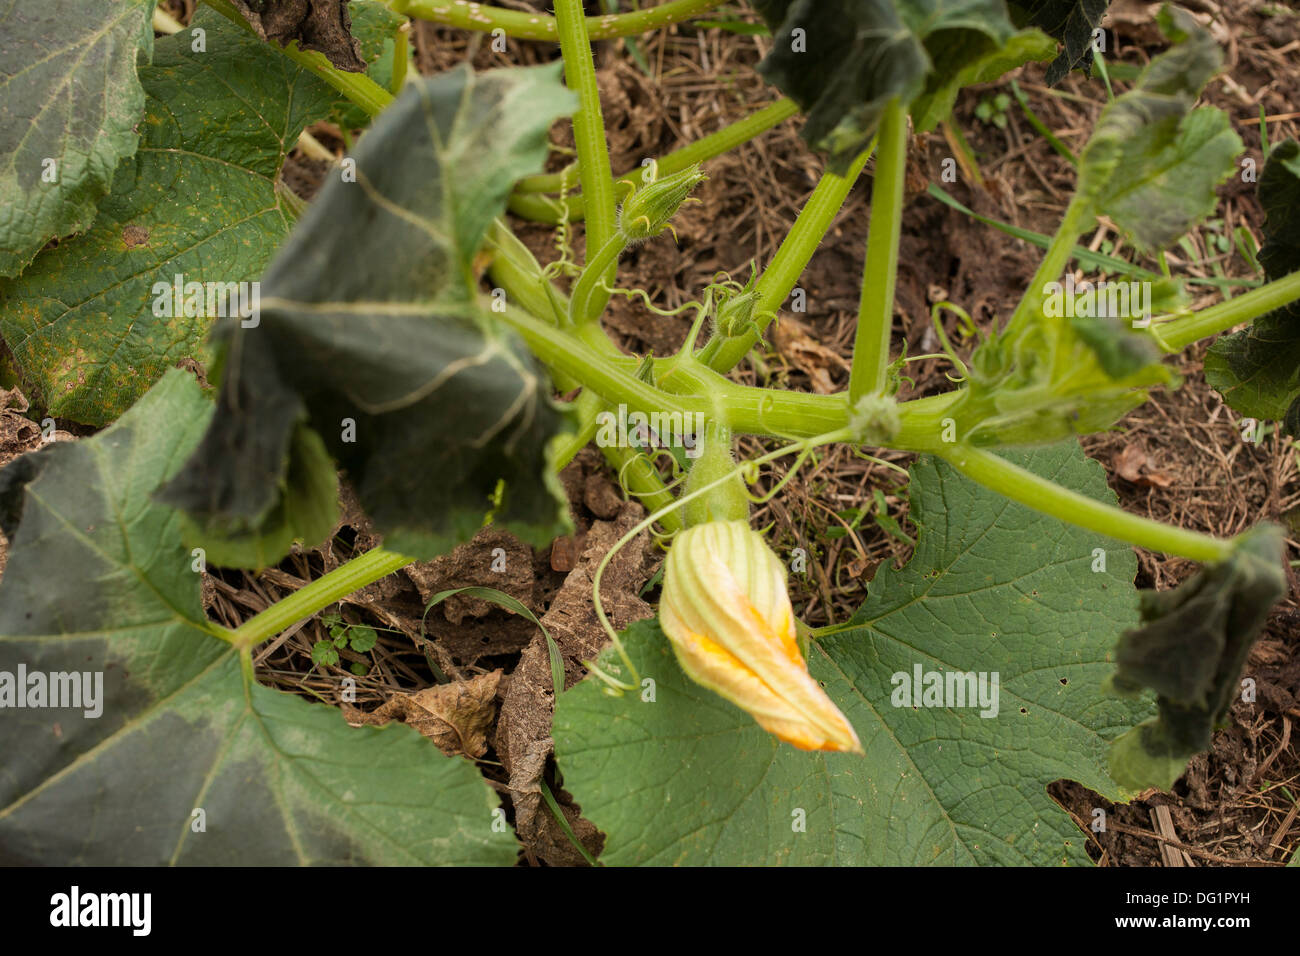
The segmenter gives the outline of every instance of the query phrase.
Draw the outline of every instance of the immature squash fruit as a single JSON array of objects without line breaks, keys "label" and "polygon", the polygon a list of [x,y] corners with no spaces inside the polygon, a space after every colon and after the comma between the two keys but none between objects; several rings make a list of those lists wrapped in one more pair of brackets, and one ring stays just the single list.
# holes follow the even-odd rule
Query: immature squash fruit
[{"label": "immature squash fruit", "polygon": [[681,531],[667,557],[659,620],[686,675],[750,713],[762,728],[800,749],[863,752],[853,728],[809,673],[797,644],[793,612],[787,592],[785,568],[759,535],[743,520],[707,522]]}]

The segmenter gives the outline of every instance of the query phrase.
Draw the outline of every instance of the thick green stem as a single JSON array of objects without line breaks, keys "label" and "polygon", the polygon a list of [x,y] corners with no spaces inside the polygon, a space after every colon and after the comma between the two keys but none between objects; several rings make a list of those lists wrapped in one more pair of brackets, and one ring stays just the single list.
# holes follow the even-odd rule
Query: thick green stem
[{"label": "thick green stem", "polygon": [[886,389],[903,206],[908,134],[907,111],[897,97],[887,106],[881,121],[873,187],[868,242],[849,388],[850,400],[853,404],[866,395],[883,393]]},{"label": "thick green stem", "polygon": [[756,285],[755,323],[758,330],[726,341],[714,340],[700,357],[713,370],[724,373],[735,367],[754,346],[790,294],[842,207],[871,153],[869,149],[856,159],[845,176],[826,173],[813,191],[793,226]]},{"label": "thick green stem", "polygon": [[241,648],[249,648],[280,633],[298,621],[307,618],[352,593],[412,563],[415,559],[379,548],[356,557],[277,602],[243,623],[231,635],[232,643]]},{"label": "thick green stem", "polygon": [[1231,554],[1231,543],[1225,540],[1171,526],[1132,514],[1056,484],[1015,465],[989,451],[959,444],[955,444],[932,449],[961,473],[999,494],[1063,521],[1103,535],[1160,552],[1177,555],[1201,562],[1217,562]]},{"label": "thick green stem", "polygon": [[[614,187],[592,50],[589,40],[581,0],[556,0],[556,11],[567,86],[579,95],[579,107],[573,118],[574,136],[578,154],[579,176],[583,191],[587,216],[587,253],[589,262],[617,233]],[[591,303],[599,316],[608,300],[608,296],[597,295]],[[603,275],[612,286],[616,262]],[[585,313],[578,320],[585,321],[596,316]]]},{"label": "thick green stem", "polygon": [[[558,18],[543,14],[504,9],[480,3],[466,3],[461,0],[390,0],[390,5],[395,11],[412,17],[463,29],[488,32],[498,29],[504,30],[507,36],[522,39],[553,42],[562,38],[563,13]],[[659,6],[614,15],[585,18],[585,29],[592,40],[599,40],[634,35],[687,20],[711,8],[721,5],[724,0],[672,0]]]},{"label": "thick green stem", "polygon": [[1228,330],[1300,299],[1300,270],[1189,316],[1172,320],[1152,327],[1154,335],[1168,351],[1176,352],[1201,339]]},{"label": "thick green stem", "polygon": [[[296,42],[285,46],[271,44],[287,57],[305,68],[321,79],[371,116],[377,115],[392,102],[394,95],[362,73],[354,73],[337,69],[319,52],[301,50]],[[251,33],[255,32],[252,27],[227,0],[204,0],[211,8]]]},{"label": "thick green stem", "polygon": [[1093,219],[1086,203],[1076,196],[1067,208],[1064,217],[1027,289],[1008,324],[1008,331],[1021,328],[1031,320],[1039,320],[1043,317],[1048,284],[1060,280],[1072,256],[1076,239]]},{"label": "thick green stem", "polygon": [[605,287],[609,274],[616,273],[617,261],[627,246],[627,238],[617,231],[588,261],[582,273],[574,285],[569,308],[569,321],[575,325],[587,323],[595,324],[609,299],[609,293]]}]

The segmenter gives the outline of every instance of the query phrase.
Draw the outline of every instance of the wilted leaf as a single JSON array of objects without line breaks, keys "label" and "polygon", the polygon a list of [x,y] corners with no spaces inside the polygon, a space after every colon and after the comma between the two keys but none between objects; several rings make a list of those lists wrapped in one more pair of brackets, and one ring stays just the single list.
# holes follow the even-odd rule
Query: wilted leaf
[{"label": "wilted leaf", "polygon": [[365,713],[353,708],[344,709],[348,722],[356,726],[382,726],[393,720],[404,722],[432,741],[448,757],[464,755],[474,758],[482,757],[487,751],[487,738],[496,714],[495,697],[503,672],[498,669],[467,680],[432,686],[410,694],[397,692],[373,712]]},{"label": "wilted leaf", "polygon": [[50,239],[88,229],[120,160],[134,153],[140,136],[135,129],[144,109],[145,96],[137,76],[137,61],[149,59],[153,45],[151,18],[154,0],[41,0],[9,3],[0,14],[0,194],[0,276],[16,276]]},{"label": "wilted leaf", "polygon": [[1225,719],[1232,700],[1240,691],[1239,678],[1252,644],[1264,625],[1271,607],[1286,593],[1286,579],[1282,568],[1283,538],[1279,527],[1261,524],[1240,538],[1230,559],[1206,567],[1172,591],[1143,591],[1141,606],[1142,627],[1124,632],[1116,649],[1117,668],[1109,684],[1114,692],[1131,696],[1148,687],[1158,694],[1159,714],[1127,732],[1112,744],[1111,771],[1118,783],[1135,791],[1154,786],[1167,790],[1182,773],[1189,758],[1208,747],[1213,729]]},{"label": "wilted leaf", "polygon": [[[560,697],[554,731],[559,769],[585,816],[607,834],[604,863],[755,864],[1085,863],[1084,836],[1047,794],[1047,784],[1064,776],[1115,798],[1119,793],[1105,772],[1108,740],[1150,711],[1100,694],[1115,635],[1135,620],[1132,550],[1024,508],[963,479],[946,465],[925,459],[912,468],[911,516],[919,530],[916,554],[902,571],[881,567],[863,607],[850,622],[813,637],[810,671],[853,724],[867,755],[801,753],[760,730],[747,714],[684,678],[659,627],[648,621],[629,628],[623,639],[643,678],[653,679],[653,694],[610,698],[590,679]],[[981,718],[981,707],[891,705],[903,682],[910,688],[916,667],[926,672],[999,675],[997,716]],[[1085,494],[1114,502],[1101,470],[1072,443],[1006,457]],[[608,654],[600,663],[617,668],[617,657]]]},{"label": "wilted leaf", "polygon": [[1109,4],[1109,0],[1009,0],[1008,6],[1018,22],[1037,27],[1062,43],[1063,51],[1049,67],[1047,74],[1048,85],[1055,85],[1073,69],[1081,66],[1087,74],[1092,64],[1094,32],[1100,24]]},{"label": "wilted leaf", "polygon": [[6,709],[0,732],[6,770],[0,777],[0,863],[77,865],[203,864],[209,865],[511,863],[516,853],[512,836],[492,831],[494,796],[470,763],[444,758],[408,728],[352,730],[336,710],[258,685],[241,672],[240,655],[204,617],[194,555],[179,543],[176,513],[153,502],[152,493],[197,442],[213,410],[189,374],[173,370],[113,427],[89,439],[52,444],[0,470],[0,511],[12,550],[0,587],[0,672],[81,674],[102,679],[102,693],[74,708]]},{"label": "wilted leaf", "polygon": [[231,4],[246,18],[261,39],[274,41],[283,46],[295,42],[303,49],[322,52],[338,69],[361,73],[366,67],[359,47],[352,35],[348,0],[259,0],[230,0]]},{"label": "wilted leaf", "polygon": [[939,90],[968,65],[1003,47],[1015,32],[1001,0],[756,0],[756,6],[773,31],[774,48],[759,68],[764,77],[797,102],[808,117],[802,135],[813,146],[830,152],[830,170],[843,174],[854,159],[868,144],[886,105],[897,96],[906,106],[929,88]]},{"label": "wilted leaf", "polygon": [[1163,31],[1176,45],[1150,62],[1129,92],[1118,97],[1103,110],[1090,140],[1081,154],[1078,195],[1094,212],[1106,214],[1145,248],[1168,246],[1217,207],[1215,187],[1231,174],[1242,145],[1225,112],[1213,107],[1192,108],[1201,90],[1222,64],[1222,53],[1210,35],[1189,14],[1179,8],[1166,7],[1158,18]]},{"label": "wilted leaf", "polygon": [[[1259,419],[1280,421],[1288,435],[1300,436],[1300,301],[1260,316],[1247,330],[1217,338],[1208,352],[1204,364],[1207,381],[1241,414]],[[1259,181],[1258,194],[1266,214],[1263,227],[1264,243],[1258,256],[1268,279],[1273,280],[1300,269],[1300,142],[1289,140],[1277,145],[1268,158]]]},{"label": "wilted leaf", "polygon": [[139,71],[148,97],[140,149],[117,168],[111,195],[104,200],[90,232],[42,255],[18,280],[0,282],[0,335],[9,343],[33,402],[54,415],[98,426],[113,421],[172,365],[199,354],[214,315],[207,310],[217,286],[204,287],[189,315],[170,292],[178,274],[184,283],[237,283],[255,281],[290,227],[290,217],[275,193],[280,166],[304,125],[327,110],[334,94],[322,82],[220,16],[201,9],[195,23],[206,31],[204,52],[193,50],[193,30],[158,39],[154,64]]},{"label": "wilted leaf", "polygon": [[[400,49],[397,30],[408,19],[379,0],[352,0],[348,10],[352,20],[352,34],[358,44],[367,75],[385,90],[391,89],[396,55],[400,52],[405,54],[407,41],[405,36],[400,37]],[[342,96],[336,101],[335,114],[342,125],[352,128],[369,126],[371,115]]]},{"label": "wilted leaf", "polygon": [[475,257],[517,178],[542,168],[550,123],[574,105],[555,65],[475,74],[466,65],[431,79],[412,78],[402,94],[359,142],[354,181],[332,176],[266,273],[259,324],[246,328],[233,318],[220,322],[215,333],[224,360],[218,413],[197,452],[164,495],[195,518],[203,541],[264,535],[267,518],[295,497],[283,484],[300,463],[292,445],[297,429],[310,428],[346,470],[363,506],[390,549],[427,560],[472,537],[490,512],[495,523],[538,546],[567,530],[568,512],[547,448],[563,421],[549,399],[549,383],[525,346],[478,301]]}]

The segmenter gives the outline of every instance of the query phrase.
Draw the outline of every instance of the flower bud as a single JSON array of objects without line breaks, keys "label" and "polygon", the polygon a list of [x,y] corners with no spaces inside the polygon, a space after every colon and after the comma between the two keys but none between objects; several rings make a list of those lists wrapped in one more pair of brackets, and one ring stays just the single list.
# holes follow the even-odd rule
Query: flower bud
[{"label": "flower bud", "polygon": [[799,749],[863,752],[853,728],[811,676],[797,644],[794,617],[787,591],[785,568],[757,532],[740,520],[698,524],[681,532],[668,553],[659,619],[686,676],[747,711],[764,729]]},{"label": "flower bud", "polygon": [[658,235],[668,228],[670,219],[687,199],[695,186],[706,178],[700,171],[697,164],[680,172],[640,187],[625,200],[620,211],[620,230],[629,242],[638,242]]},{"label": "flower bud", "polygon": [[758,297],[756,292],[751,290],[734,296],[729,299],[718,308],[715,325],[719,335],[725,338],[737,338],[756,328],[754,318]]}]

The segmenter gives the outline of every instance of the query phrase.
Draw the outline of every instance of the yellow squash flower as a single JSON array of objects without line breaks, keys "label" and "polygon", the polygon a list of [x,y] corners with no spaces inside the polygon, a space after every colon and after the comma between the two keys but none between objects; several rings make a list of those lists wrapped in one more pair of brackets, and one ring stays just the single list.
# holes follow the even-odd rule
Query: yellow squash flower
[{"label": "yellow squash flower", "polygon": [[767,731],[800,749],[863,752],[853,728],[812,677],[797,644],[794,616],[787,591],[785,568],[759,535],[742,520],[704,522],[680,533],[668,553],[660,609],[660,622],[687,676],[745,710]]}]

